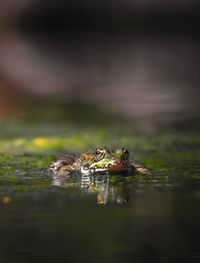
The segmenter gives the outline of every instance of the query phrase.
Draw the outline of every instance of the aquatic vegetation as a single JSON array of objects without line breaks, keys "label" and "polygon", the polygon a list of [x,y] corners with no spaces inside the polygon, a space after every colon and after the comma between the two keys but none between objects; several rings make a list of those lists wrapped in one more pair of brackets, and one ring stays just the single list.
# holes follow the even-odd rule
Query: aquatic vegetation
[{"label": "aquatic vegetation", "polygon": [[[139,132],[129,128],[125,129],[113,127],[87,128],[80,129],[69,125],[52,125],[47,128],[45,124],[37,126],[36,124],[31,126],[22,123],[20,128],[14,124],[5,125],[0,138],[0,180],[9,183],[10,187],[23,191],[25,191],[22,186],[17,185],[22,178],[29,178],[33,182],[39,178],[40,183],[44,186],[47,181],[49,183],[50,179],[46,180],[43,170],[47,168],[49,164],[59,156],[66,153],[86,152],[89,148],[94,149],[103,146],[118,148],[122,146],[130,149],[130,158],[146,164],[152,170],[152,174],[149,178],[137,177],[135,178],[127,177],[126,182],[134,183],[138,184],[143,182],[145,186],[150,185],[154,188],[155,184],[163,189],[168,190],[173,186],[177,186],[176,182],[188,179],[193,180],[199,180],[200,143],[200,139],[197,133],[167,133],[166,131],[150,133]],[[109,184],[113,182],[120,183],[118,179],[110,177]],[[68,182],[72,186],[76,186],[72,182]],[[13,129],[16,128],[16,135]],[[44,184],[40,182],[44,179]],[[18,133],[21,129],[21,134]]]}]

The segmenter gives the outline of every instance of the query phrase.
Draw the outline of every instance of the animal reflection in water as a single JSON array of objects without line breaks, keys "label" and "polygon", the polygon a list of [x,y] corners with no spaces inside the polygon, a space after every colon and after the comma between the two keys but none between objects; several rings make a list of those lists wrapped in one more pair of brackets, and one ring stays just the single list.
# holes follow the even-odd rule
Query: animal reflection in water
[{"label": "animal reflection in water", "polygon": [[70,187],[75,186],[79,187],[82,193],[91,194],[96,194],[97,196],[97,203],[100,205],[106,204],[111,202],[112,203],[123,204],[127,203],[129,199],[129,195],[126,183],[123,179],[122,177],[120,180],[120,176],[114,175],[115,178],[111,177],[108,175],[96,175],[92,176],[82,175],[78,175],[73,181],[68,177],[69,178],[63,177],[53,177],[52,185],[62,187],[66,187],[66,188]]},{"label": "animal reflection in water", "polygon": [[71,154],[67,154],[50,164],[46,172],[53,177],[53,185],[65,187],[73,186],[71,184],[79,185],[80,189],[87,193],[97,193],[97,200],[98,204],[105,204],[109,202],[115,202],[121,204],[128,202],[128,194],[125,177],[136,175],[149,175],[149,170],[145,165],[134,160],[129,160],[129,151],[123,147],[115,150],[105,147],[97,149],[91,153]]}]

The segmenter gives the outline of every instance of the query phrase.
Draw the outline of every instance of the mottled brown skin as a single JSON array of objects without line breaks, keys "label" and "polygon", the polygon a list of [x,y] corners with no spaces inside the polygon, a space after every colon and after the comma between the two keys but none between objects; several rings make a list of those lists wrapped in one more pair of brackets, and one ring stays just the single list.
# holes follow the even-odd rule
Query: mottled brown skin
[{"label": "mottled brown skin", "polygon": [[81,167],[81,166],[84,161],[91,161],[95,157],[89,154],[67,154],[69,155],[64,155],[64,156],[59,158],[57,161],[52,163],[48,169],[49,172],[57,175],[58,176],[63,176],[68,175],[74,172],[74,171],[78,171]]}]

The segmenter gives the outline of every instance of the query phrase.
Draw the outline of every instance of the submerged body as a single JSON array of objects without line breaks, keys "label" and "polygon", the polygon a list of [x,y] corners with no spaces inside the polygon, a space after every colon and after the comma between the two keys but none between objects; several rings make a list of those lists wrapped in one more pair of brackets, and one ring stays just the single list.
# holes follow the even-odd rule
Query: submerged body
[{"label": "submerged body", "polygon": [[129,159],[129,151],[123,148],[115,150],[111,150],[107,148],[101,148],[90,154],[89,153],[79,154],[72,154],[66,155],[58,159],[57,161],[52,163],[48,169],[51,174],[57,176],[63,176],[72,174],[76,172],[81,172],[79,173],[87,175],[98,174],[109,174],[111,175],[116,174],[129,175],[137,173],[144,174],[148,174],[149,172],[145,165],[136,162]]}]

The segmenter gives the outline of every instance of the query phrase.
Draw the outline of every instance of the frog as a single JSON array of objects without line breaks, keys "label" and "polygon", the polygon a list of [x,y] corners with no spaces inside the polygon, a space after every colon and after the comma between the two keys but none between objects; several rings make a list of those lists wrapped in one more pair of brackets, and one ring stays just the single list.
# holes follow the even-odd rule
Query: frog
[{"label": "frog", "polygon": [[77,172],[83,175],[107,174],[112,175],[116,174],[127,175],[140,174],[144,174],[150,173],[148,169],[145,165],[129,159],[129,155],[130,155],[128,150],[124,148],[120,148],[115,150],[110,149],[107,147],[96,149],[93,153],[70,154],[66,155],[60,158],[55,162],[52,163],[48,169],[51,174],[58,176],[63,176],[72,174]]}]

